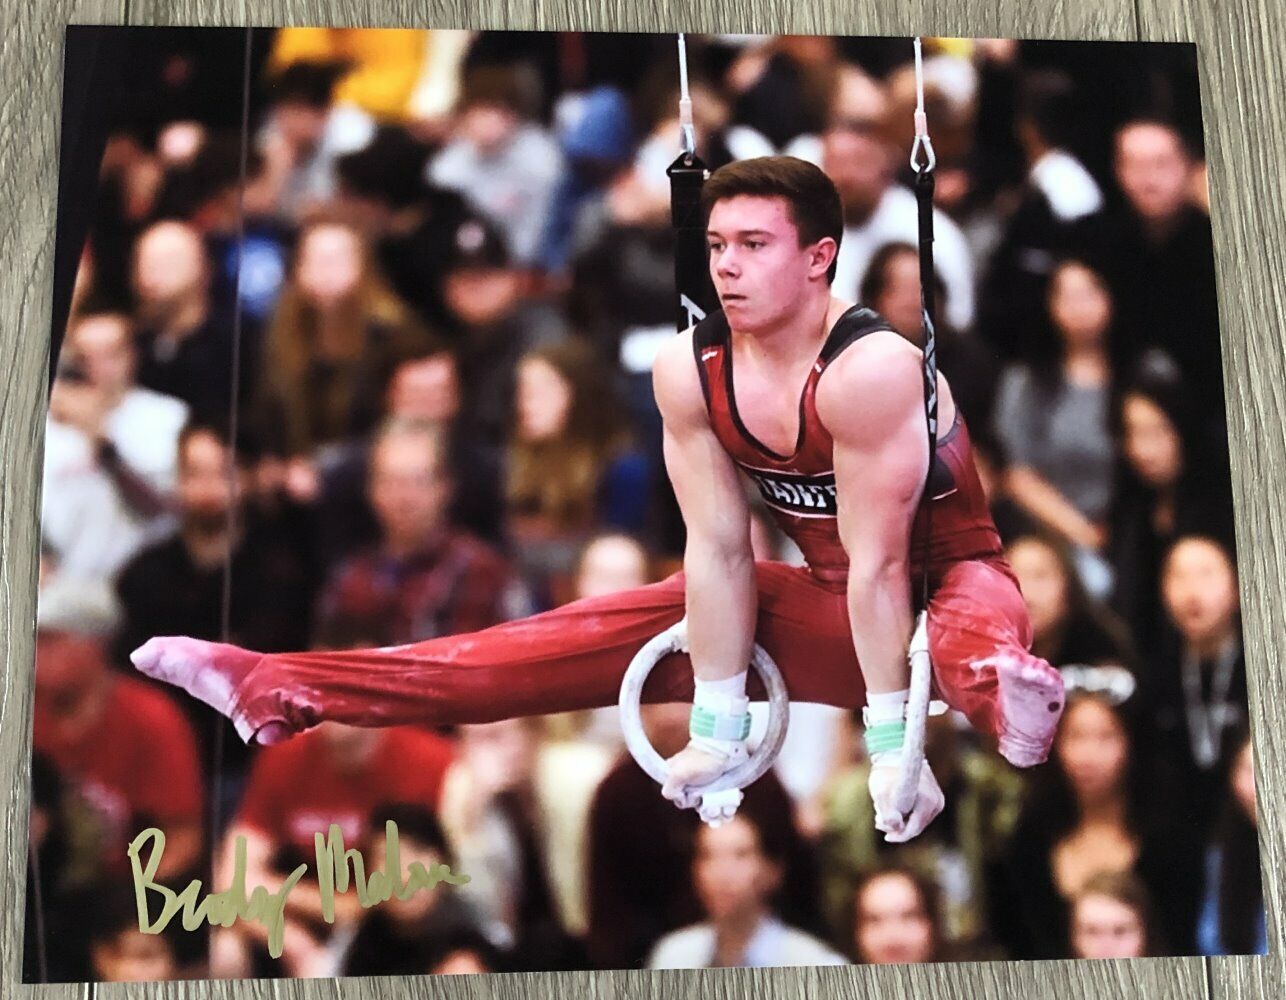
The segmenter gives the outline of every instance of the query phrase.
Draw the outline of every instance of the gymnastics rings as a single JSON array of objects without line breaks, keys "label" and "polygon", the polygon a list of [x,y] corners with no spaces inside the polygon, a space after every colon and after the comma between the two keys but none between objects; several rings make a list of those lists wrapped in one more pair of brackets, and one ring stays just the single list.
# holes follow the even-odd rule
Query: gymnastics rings
[{"label": "gymnastics rings", "polygon": [[[692,788],[708,802],[712,800],[736,803],[739,799],[739,792],[764,775],[771,767],[782,747],[789,725],[789,696],[779,668],[765,650],[755,643],[750,666],[758,672],[768,693],[769,715],[766,735],[746,760],[707,784]],[[667,776],[665,761],[651,744],[644,731],[640,711],[642,688],[651,671],[662,658],[672,653],[688,651],[686,617],[643,645],[632,660],[623,678],[618,702],[625,741],[634,759],[659,784],[664,784]]]}]

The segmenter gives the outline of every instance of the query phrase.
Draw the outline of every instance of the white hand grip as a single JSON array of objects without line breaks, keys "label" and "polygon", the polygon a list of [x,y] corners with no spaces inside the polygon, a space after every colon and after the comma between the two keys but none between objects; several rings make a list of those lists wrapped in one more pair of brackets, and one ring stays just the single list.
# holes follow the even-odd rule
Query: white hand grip
[{"label": "white hand grip", "polygon": [[931,670],[931,662],[927,632],[927,612],[921,611],[908,651],[911,671],[910,688],[906,712],[906,729],[903,746],[902,768],[895,796],[895,806],[906,816],[914,807],[924,755],[926,721],[929,711]]}]

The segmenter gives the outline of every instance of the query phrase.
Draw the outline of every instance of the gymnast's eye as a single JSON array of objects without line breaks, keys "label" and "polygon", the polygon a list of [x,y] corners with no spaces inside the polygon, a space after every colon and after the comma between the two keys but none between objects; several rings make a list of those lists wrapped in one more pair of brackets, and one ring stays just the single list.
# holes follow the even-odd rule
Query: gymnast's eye
[{"label": "gymnast's eye", "polygon": [[750,248],[753,249],[761,247],[764,245],[764,241],[756,240],[750,240],[745,242],[745,245]]}]

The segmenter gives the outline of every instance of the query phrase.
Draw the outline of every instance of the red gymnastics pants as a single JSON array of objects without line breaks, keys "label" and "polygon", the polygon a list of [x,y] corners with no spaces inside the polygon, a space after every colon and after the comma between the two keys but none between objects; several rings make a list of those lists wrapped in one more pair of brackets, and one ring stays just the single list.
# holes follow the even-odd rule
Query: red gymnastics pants
[{"label": "red gymnastics pants", "polygon": [[[680,620],[685,613],[684,574],[677,573],[658,583],[599,597],[583,599],[537,615],[474,632],[381,649],[265,654],[252,663],[232,689],[230,716],[245,741],[268,722],[298,731],[328,720],[360,726],[473,723],[614,705],[628,664],[645,642]],[[1030,660],[1031,627],[1016,580],[1004,559],[956,562],[944,567],[930,598],[928,624],[936,696],[964,714],[978,731],[998,737],[997,676],[994,666],[974,667],[975,660],[1006,651]],[[807,569],[776,562],[757,562],[758,616],[756,639],[778,664],[792,700],[855,708],[865,704],[864,686],[852,643],[845,594],[816,581]],[[692,701],[694,676],[688,655],[668,654],[654,667],[642,694],[643,703]],[[753,669],[746,685],[751,700],[765,700],[765,689]]]}]

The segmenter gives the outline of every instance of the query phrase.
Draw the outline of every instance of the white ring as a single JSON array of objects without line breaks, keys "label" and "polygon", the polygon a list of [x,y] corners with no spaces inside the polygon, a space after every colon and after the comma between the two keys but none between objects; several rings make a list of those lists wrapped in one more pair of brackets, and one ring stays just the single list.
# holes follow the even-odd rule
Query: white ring
[{"label": "white ring", "polygon": [[[644,731],[640,711],[642,688],[653,667],[666,655],[688,650],[685,618],[646,643],[633,658],[622,680],[619,698],[622,728],[626,744],[635,760],[658,784],[664,784],[667,777],[665,761],[651,744]],[[764,738],[746,760],[706,785],[692,786],[692,790],[703,794],[732,789],[744,789],[764,775],[771,768],[785,739],[789,721],[789,696],[779,668],[765,650],[755,643],[751,664],[758,672],[767,690],[769,709],[768,725]]]}]

